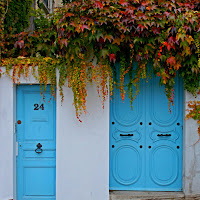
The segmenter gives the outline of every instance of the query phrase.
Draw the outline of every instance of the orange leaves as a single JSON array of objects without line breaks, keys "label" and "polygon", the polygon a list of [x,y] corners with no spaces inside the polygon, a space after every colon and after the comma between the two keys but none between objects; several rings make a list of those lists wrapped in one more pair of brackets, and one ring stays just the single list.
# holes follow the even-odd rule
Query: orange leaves
[{"label": "orange leaves", "polygon": [[[187,109],[188,113],[186,116],[186,119],[194,118],[192,119],[197,120],[197,124],[199,124],[200,124],[200,101],[189,101],[188,104],[188,108],[190,109]],[[199,138],[197,142],[195,144],[200,141],[200,125],[199,125],[198,130]]]},{"label": "orange leaves", "polygon": [[171,66],[177,65],[176,64],[176,60],[174,56],[172,56],[167,59],[167,64]]},{"label": "orange leaves", "polygon": [[181,64],[179,60],[178,62],[174,56],[170,56],[172,57],[167,58],[167,63],[170,67],[171,68],[175,69],[177,72],[181,66]]},{"label": "orange leaves", "polygon": [[105,35],[104,37],[105,41],[106,39],[111,43],[112,42],[114,38],[113,35]]}]

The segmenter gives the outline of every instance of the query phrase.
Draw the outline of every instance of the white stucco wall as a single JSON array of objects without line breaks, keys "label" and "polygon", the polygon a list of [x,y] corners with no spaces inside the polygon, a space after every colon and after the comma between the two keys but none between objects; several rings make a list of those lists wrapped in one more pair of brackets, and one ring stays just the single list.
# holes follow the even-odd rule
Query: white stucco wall
[{"label": "white stucco wall", "polygon": [[71,89],[67,88],[64,89],[64,101],[61,107],[61,103],[59,93],[57,93],[57,152],[56,156],[57,166],[57,199],[62,200],[63,198],[73,200],[108,200],[109,194],[109,121],[109,111],[108,100],[106,103],[105,110],[102,109],[101,102],[94,87],[88,87],[87,115],[82,117],[83,122],[81,123],[76,119],[74,107],[72,105],[73,101]]},{"label": "white stucco wall", "polygon": [[[200,141],[196,144],[194,144],[198,141],[199,137],[197,132],[198,126],[197,121],[196,121],[192,119],[188,119],[190,120],[185,120],[184,125],[184,129],[183,150],[184,148],[183,156],[184,154],[183,161],[183,173],[184,171],[183,186],[184,192],[186,195],[195,194],[200,194]],[[196,100],[200,101],[200,95],[196,98],[189,93],[185,91],[185,100],[186,110],[187,108],[187,102],[193,100],[191,101]]]},{"label": "white stucco wall", "polygon": [[3,78],[0,78],[0,139],[0,191],[0,200],[5,200],[12,199],[13,197],[13,86],[12,81],[5,77],[1,77]]},{"label": "white stucco wall", "polygon": [[[56,142],[57,147],[56,154],[56,192],[57,200],[69,199],[70,200],[109,200],[109,101],[106,102],[104,111],[101,106],[101,102],[96,92],[96,88],[89,86],[88,88],[87,115],[82,117],[83,122],[81,124],[76,118],[74,108],[72,104],[73,100],[71,89],[64,87],[64,101],[61,106],[59,91],[57,91],[56,112],[57,135]],[[9,78],[3,77],[0,80],[0,135],[1,139],[0,164],[0,200],[16,199],[16,172],[15,149],[16,135],[14,132],[14,126],[16,111],[16,89]],[[184,122],[184,130],[183,175],[183,188],[186,195],[195,194],[200,194],[200,143],[193,145],[198,139],[197,130],[197,122],[191,119]],[[185,101],[193,100],[194,97],[185,91]],[[26,80],[21,80],[21,83],[35,83],[34,78]]]}]

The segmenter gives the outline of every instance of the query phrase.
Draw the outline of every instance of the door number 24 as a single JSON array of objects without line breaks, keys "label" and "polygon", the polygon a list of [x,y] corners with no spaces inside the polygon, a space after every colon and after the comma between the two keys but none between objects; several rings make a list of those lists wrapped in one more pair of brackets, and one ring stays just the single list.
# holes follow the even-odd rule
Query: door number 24
[{"label": "door number 24", "polygon": [[44,104],[38,105],[40,104],[34,104],[34,110],[40,110],[38,109],[43,110],[44,110]]}]

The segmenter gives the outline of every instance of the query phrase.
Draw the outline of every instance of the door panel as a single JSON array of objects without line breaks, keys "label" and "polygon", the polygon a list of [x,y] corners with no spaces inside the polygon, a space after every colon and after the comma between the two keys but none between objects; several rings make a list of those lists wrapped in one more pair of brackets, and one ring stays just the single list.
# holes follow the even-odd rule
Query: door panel
[{"label": "door panel", "polygon": [[[132,190],[167,191],[179,191],[182,187],[182,134],[183,112],[182,108],[183,104],[183,91],[181,79],[176,78],[174,106],[171,106],[171,114],[169,111],[168,100],[164,92],[164,86],[159,86],[160,78],[153,75],[151,79],[141,81],[140,88],[140,92],[133,104],[133,110],[131,109],[130,102],[127,94],[124,103],[121,99],[119,90],[116,88],[114,92],[115,96],[111,98],[110,107],[110,190]],[[128,81],[128,77],[125,77],[125,81]],[[151,68],[149,64],[148,68]]]},{"label": "door panel", "polygon": [[174,88],[174,106],[171,106],[171,114],[168,106],[168,100],[164,93],[165,89],[164,86],[159,86],[160,79],[158,77],[152,76],[147,87],[147,93],[146,93],[148,101],[146,102],[147,106],[146,119],[146,141],[148,148],[146,152],[146,158],[147,160],[146,173],[150,175],[146,177],[146,181],[149,190],[174,191],[180,191],[182,188],[182,151],[180,147],[182,147],[182,135],[183,113],[183,92],[182,83],[178,76],[175,80],[176,84]]},{"label": "door panel", "polygon": [[141,174],[141,156],[137,149],[129,145],[124,145],[119,148],[118,148],[113,157],[113,174],[117,182],[118,182],[124,185],[129,185],[134,183],[137,181]]},{"label": "door panel", "polygon": [[[145,125],[144,127],[145,116],[141,114],[145,111],[145,101],[143,93],[144,93],[144,87],[140,87],[140,92],[136,98],[133,103],[133,110],[131,107],[130,101],[127,94],[124,99],[126,100],[122,101],[119,89],[114,89],[114,95],[111,100],[110,115],[110,142],[111,146],[110,151],[110,189],[113,190],[117,189],[130,190],[133,186],[138,188],[142,188],[144,184],[145,170],[143,169],[145,165],[144,152],[144,148],[140,148],[142,144],[143,146],[145,142],[143,134],[145,133]],[[129,76],[127,74],[125,81],[128,83]],[[136,88],[133,86],[133,93],[136,92]],[[117,73],[118,79],[119,77],[119,73]],[[124,89],[127,90],[127,87]]]},{"label": "door panel", "polygon": [[[38,85],[27,86],[27,85],[17,87],[17,120],[22,121],[17,126],[18,155],[17,160],[17,200],[35,200],[48,199],[55,200],[56,161],[56,156],[55,117],[55,102],[51,97],[50,92],[50,88],[48,85],[45,95],[45,102],[44,102]],[[39,143],[43,146],[38,149],[37,145]]]}]

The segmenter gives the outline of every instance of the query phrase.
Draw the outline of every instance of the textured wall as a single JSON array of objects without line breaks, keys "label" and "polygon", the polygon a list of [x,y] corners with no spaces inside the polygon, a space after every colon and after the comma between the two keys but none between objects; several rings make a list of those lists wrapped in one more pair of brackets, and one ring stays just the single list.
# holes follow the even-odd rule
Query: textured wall
[{"label": "textured wall", "polygon": [[[188,119],[190,120],[185,120],[184,129],[184,137],[183,141],[184,145],[184,151],[183,153],[184,157],[183,164],[184,174],[183,183],[184,191],[186,195],[193,194],[200,194],[200,142],[196,144],[195,144],[199,137],[198,136],[197,129],[198,127],[197,122],[192,119]],[[185,106],[188,101],[193,100],[200,100],[200,96],[197,97],[199,98],[194,98],[190,93],[186,92],[185,93]],[[186,105],[186,109],[187,109],[187,107]]]},{"label": "textured wall", "polygon": [[0,150],[0,200],[7,200],[13,198],[13,86],[12,81],[5,77],[1,77],[3,78],[0,78],[0,139],[1,137],[0,142],[1,143]]},{"label": "textured wall", "polygon": [[62,0],[54,0],[54,5],[55,7],[59,7],[62,6]]},{"label": "textured wall", "polygon": [[102,110],[100,101],[95,88],[89,87],[88,90],[87,115],[82,117],[83,122],[81,123],[76,119],[72,99],[73,101],[71,89],[65,88],[64,93],[65,98],[62,107],[59,95],[57,93],[57,153],[56,157],[57,163],[57,200],[67,199],[72,200],[108,200],[109,196],[109,113],[108,100],[104,110]]}]

